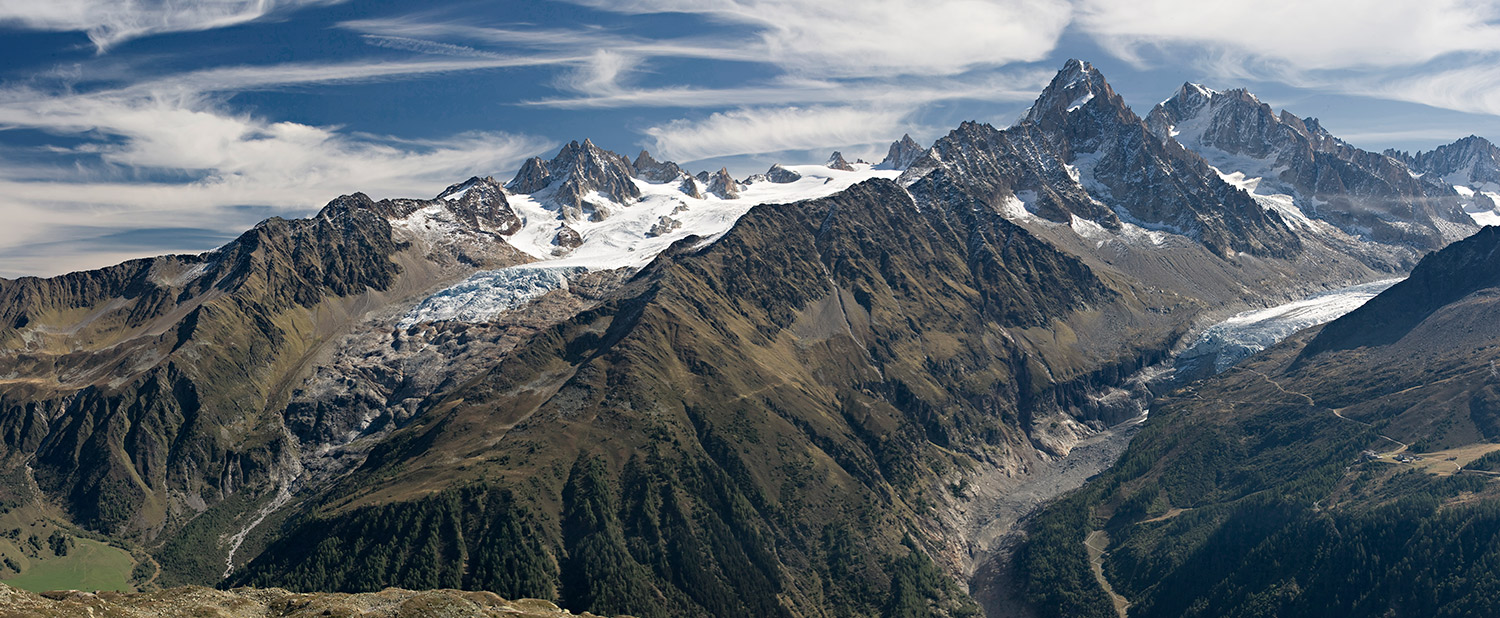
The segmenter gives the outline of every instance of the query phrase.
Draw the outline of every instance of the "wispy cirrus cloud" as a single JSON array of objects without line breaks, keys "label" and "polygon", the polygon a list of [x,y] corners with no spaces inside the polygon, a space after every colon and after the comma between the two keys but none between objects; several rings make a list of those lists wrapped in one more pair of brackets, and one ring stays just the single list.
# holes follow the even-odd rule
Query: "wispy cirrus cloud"
[{"label": "wispy cirrus cloud", "polygon": [[845,77],[900,74],[958,74],[977,67],[1045,59],[1072,18],[1072,6],[1065,0],[868,0],[855,7],[821,0],[570,0],[600,10],[631,14],[676,13],[698,14],[722,22],[747,25],[755,29],[761,59],[802,75]]},{"label": "wispy cirrus cloud", "polygon": [[84,32],[101,54],[112,46],[127,40],[160,33],[209,30],[255,21],[276,13],[311,6],[338,4],[347,0],[206,0],[194,2],[163,0],[0,0],[0,24],[12,24],[35,30]]},{"label": "wispy cirrus cloud", "polygon": [[901,134],[907,114],[906,110],[868,109],[846,106],[747,108],[712,114],[700,120],[680,119],[646,129],[646,133],[652,141],[652,150],[672,159],[690,161],[738,155],[865,145],[891,140],[892,134]]},{"label": "wispy cirrus cloud", "polygon": [[372,37],[384,37],[501,46],[507,48],[521,48],[542,52],[604,49],[619,54],[647,57],[665,57],[758,62],[766,60],[766,52],[753,37],[724,39],[695,36],[647,37],[627,34],[603,27],[583,25],[571,28],[542,28],[513,24],[501,26],[475,24],[470,20],[461,20],[434,13],[419,13],[405,16],[344,21],[338,27]]},{"label": "wispy cirrus cloud", "polygon": [[1380,79],[1356,79],[1337,84],[1338,88],[1348,93],[1417,103],[1447,109],[1500,116],[1500,67],[1494,62],[1500,59],[1492,57],[1490,62]]},{"label": "wispy cirrus cloud", "polygon": [[[1000,66],[1020,60],[1034,60],[1050,53],[1069,18],[1070,6],[1062,0],[936,1],[883,0],[853,12],[826,3],[798,0],[752,0],[697,3],[650,0],[619,2],[576,1],[604,11],[619,13],[694,13],[713,21],[749,26],[743,35],[704,36],[690,33],[654,39],[622,34],[618,29],[583,26],[567,30],[488,26],[434,12],[339,24],[366,37],[400,37],[403,47],[418,49],[411,41],[429,41],[434,54],[454,54],[453,44],[483,51],[487,46],[524,47],[538,54],[581,55],[554,82],[561,95],[521,101],[522,106],[561,109],[680,108],[725,110],[707,116],[657,123],[642,130],[649,146],[666,156],[689,162],[709,158],[889,141],[909,128],[900,123],[928,104],[965,99],[1005,102],[1031,100],[1053,71]],[[663,57],[748,62],[775,67],[778,73],[732,85],[662,82],[651,61]]]},{"label": "wispy cirrus cloud", "polygon": [[1258,81],[1280,83],[1313,92],[1327,92],[1414,103],[1463,112],[1500,115],[1500,72],[1494,68],[1500,57],[1500,3],[1478,0],[1385,0],[1376,5],[1360,0],[1231,0],[1207,6],[1193,0],[1142,0],[1126,4],[1109,0],[1077,0],[1076,28],[1091,36],[1115,56],[1139,66],[1180,63],[1183,58],[1193,58],[1197,69],[1228,81]]},{"label": "wispy cirrus cloud", "polygon": [[663,107],[702,108],[788,104],[812,104],[851,103],[912,107],[937,102],[963,99],[989,101],[1030,101],[1051,78],[1053,71],[1000,72],[966,78],[911,78],[896,80],[840,80],[787,77],[752,85],[724,87],[675,86],[598,89],[575,96],[523,101],[521,105],[576,109],[599,109],[629,107]]},{"label": "wispy cirrus cloud", "polygon": [[1230,53],[1226,56],[1210,53],[1206,57],[1222,61],[1237,55],[1244,59],[1278,63],[1300,70],[1414,66],[1453,52],[1500,51],[1500,4],[1470,0],[1384,0],[1377,5],[1361,0],[1234,0],[1207,5],[1195,0],[1143,0],[1127,3],[1109,0],[1079,0],[1077,25],[1121,58],[1141,62],[1147,52],[1187,45]]}]

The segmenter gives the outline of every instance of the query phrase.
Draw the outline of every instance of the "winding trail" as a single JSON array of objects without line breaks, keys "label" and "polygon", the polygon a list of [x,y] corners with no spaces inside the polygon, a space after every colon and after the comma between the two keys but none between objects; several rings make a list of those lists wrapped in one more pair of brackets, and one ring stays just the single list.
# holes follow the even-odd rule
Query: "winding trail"
[{"label": "winding trail", "polygon": [[[1368,428],[1374,428],[1370,423],[1347,417],[1342,414],[1342,408],[1328,408],[1317,405],[1315,400],[1310,396],[1302,392],[1289,390],[1285,388],[1278,382],[1263,372],[1248,367],[1244,370],[1259,376],[1282,393],[1299,397],[1305,400],[1310,407],[1331,412],[1337,418]],[[1397,445],[1396,449],[1382,454],[1382,456],[1391,456],[1402,452],[1408,449],[1409,445],[1384,434],[1377,434],[1377,436]],[[1418,387],[1414,386],[1394,394],[1403,393]]]}]

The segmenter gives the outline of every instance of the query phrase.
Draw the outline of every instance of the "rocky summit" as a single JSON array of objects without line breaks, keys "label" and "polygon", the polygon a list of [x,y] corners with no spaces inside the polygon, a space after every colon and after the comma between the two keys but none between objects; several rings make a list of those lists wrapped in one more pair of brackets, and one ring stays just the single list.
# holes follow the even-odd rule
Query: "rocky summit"
[{"label": "rocky summit", "polygon": [[[0,585],[0,611],[39,615],[552,615],[569,611],[640,616],[1117,616],[1117,606],[1142,615],[1338,615],[1350,602],[1440,616],[1446,607],[1477,607],[1493,579],[1445,538],[1489,527],[1488,443],[1493,437],[1493,256],[1494,146],[1477,137],[1417,155],[1361,151],[1307,118],[1273,111],[1248,92],[1186,85],[1142,120],[1095,66],[1070,60],[1021,119],[1007,127],[964,121],[926,146],[904,135],[880,162],[784,162],[739,181],[726,168],[695,173],[643,151],[632,160],[583,140],[526,161],[507,184],[476,175],[426,200],[340,195],[307,219],[269,218],[215,251],[144,259],[57,277],[0,281],[0,580],[76,569],[85,556],[140,593],[27,593]],[[1280,309],[1295,326],[1256,340],[1260,354],[1195,368],[1181,356],[1202,337]],[[1298,302],[1353,289],[1368,305],[1307,313]],[[1408,571],[1444,584],[1442,596],[1403,596],[1395,591]],[[1288,580],[1267,576],[1261,546],[1286,551]],[[1375,556],[1359,581],[1338,579],[1358,556]],[[1414,513],[1426,529],[1386,525],[1397,511]],[[1413,543],[1432,550],[1417,562],[1391,548]],[[1453,465],[1415,466],[1406,453]]]}]

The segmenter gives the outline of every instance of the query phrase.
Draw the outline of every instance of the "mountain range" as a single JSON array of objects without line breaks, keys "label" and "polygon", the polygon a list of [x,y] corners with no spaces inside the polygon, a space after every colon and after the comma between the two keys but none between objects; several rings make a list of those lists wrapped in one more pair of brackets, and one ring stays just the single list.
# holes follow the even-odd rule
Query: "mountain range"
[{"label": "mountain range", "polygon": [[[1044,511],[1018,559],[1020,602],[1054,615],[1113,614],[1109,595],[1090,573],[1083,543],[1097,529],[1113,542],[1100,570],[1140,612],[1215,615],[1307,599],[1232,569],[1258,560],[1253,547],[1218,543],[1237,521],[1264,519],[1255,539],[1310,533],[1330,494],[1362,509],[1379,501],[1348,484],[1388,482],[1395,465],[1351,481],[1332,472],[1382,439],[1446,450],[1491,437],[1484,386],[1454,376],[1483,375],[1488,246],[1500,217],[1500,149],[1476,136],[1424,153],[1366,152],[1241,90],[1218,92],[1189,83],[1141,119],[1089,63],[1069,61],[1014,126],[966,122],[926,148],[904,136],[882,162],[776,166],[743,180],[571,141],[550,159],[530,158],[510,182],[474,177],[425,200],[340,196],[309,219],[269,219],[214,252],[136,260],[99,270],[0,282],[0,503],[17,524],[46,520],[128,552],[137,585],[256,585],[311,591],[458,588],[555,601],[565,609],[605,614],[751,616],[999,615],[992,577],[1018,531],[992,525],[1006,496],[1199,374],[1174,374],[1174,359],[1208,326],[1241,311],[1413,273],[1357,311],[1158,402],[1124,458],[1106,477]],[[18,539],[0,540],[0,553],[43,559]],[[1218,592],[1174,597],[1178,580]],[[1270,506],[1250,499],[1270,492],[1296,496]],[[1461,474],[1456,497],[1484,493]],[[1450,420],[1458,400],[1471,408],[1470,421]],[[1409,600],[1370,596],[1370,608]],[[1235,400],[1265,404],[1242,416]]]}]

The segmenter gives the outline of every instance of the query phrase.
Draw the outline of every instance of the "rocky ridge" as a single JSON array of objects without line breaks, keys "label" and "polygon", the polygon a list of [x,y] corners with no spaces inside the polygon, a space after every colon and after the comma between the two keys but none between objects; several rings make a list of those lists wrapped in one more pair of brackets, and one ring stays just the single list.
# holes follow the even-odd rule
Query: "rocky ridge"
[{"label": "rocky ridge", "polygon": [[1295,210],[1283,206],[1292,217],[1304,216],[1329,222],[1345,232],[1389,244],[1405,244],[1421,250],[1439,248],[1478,229],[1464,210],[1461,195],[1434,175],[1419,174],[1397,157],[1361,150],[1333,136],[1313,118],[1299,118],[1285,110],[1279,115],[1244,89],[1218,92],[1189,82],[1171,98],[1154,107],[1146,122],[1159,140],[1179,143],[1209,160],[1223,174],[1239,174],[1228,179],[1271,201],[1283,195]]}]

